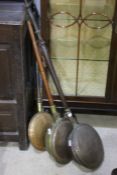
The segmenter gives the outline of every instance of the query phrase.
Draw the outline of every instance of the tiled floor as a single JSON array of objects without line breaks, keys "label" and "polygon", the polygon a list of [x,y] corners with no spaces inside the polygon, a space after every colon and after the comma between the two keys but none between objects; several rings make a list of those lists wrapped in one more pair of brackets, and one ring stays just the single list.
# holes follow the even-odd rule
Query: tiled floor
[{"label": "tiled floor", "polygon": [[15,143],[0,143],[0,175],[111,175],[111,173],[112,169],[117,167],[117,118],[113,116],[103,116],[79,115],[79,121],[82,122],[90,123],[91,125],[95,126],[101,137],[103,141],[105,152],[105,158],[103,163],[99,169],[93,172],[87,170],[80,167],[73,162],[73,161],[68,164],[64,166],[61,166],[55,163],[45,150],[45,152],[39,152],[36,150],[30,145],[29,149],[26,151],[20,151],[17,144]]}]

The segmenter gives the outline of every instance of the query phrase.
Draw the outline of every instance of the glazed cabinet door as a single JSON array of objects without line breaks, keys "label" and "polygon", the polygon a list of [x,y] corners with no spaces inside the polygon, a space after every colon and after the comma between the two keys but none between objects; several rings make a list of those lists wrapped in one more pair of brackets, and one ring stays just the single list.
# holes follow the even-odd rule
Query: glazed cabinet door
[{"label": "glazed cabinet door", "polygon": [[[117,4],[116,0],[72,0],[74,1],[66,0],[49,0],[45,2],[46,8],[43,1],[42,3],[42,18],[44,22],[42,20],[42,34],[48,45],[50,56],[56,69],[59,78],[64,92],[67,97],[71,97],[80,101],[91,102],[89,101],[96,102],[111,103],[115,102],[114,95],[117,91],[115,87],[117,87],[115,80],[117,63],[116,59],[115,46],[117,39],[115,29],[116,24],[117,20]],[[50,77],[49,79],[52,89],[53,95],[58,95],[53,83]],[[46,26],[46,28],[43,27]]]}]

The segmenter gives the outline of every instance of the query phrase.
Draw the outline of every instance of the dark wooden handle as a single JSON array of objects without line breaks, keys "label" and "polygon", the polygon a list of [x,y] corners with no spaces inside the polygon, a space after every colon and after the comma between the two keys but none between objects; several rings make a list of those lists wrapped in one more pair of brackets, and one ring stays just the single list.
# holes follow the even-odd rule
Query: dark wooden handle
[{"label": "dark wooden handle", "polygon": [[54,106],[53,98],[52,97],[50,87],[46,76],[45,69],[44,69],[41,57],[41,54],[38,46],[37,45],[36,40],[33,29],[31,22],[28,20],[27,23],[30,35],[32,42],[33,47],[36,58],[40,72],[43,80],[46,92],[49,102],[50,106]]}]

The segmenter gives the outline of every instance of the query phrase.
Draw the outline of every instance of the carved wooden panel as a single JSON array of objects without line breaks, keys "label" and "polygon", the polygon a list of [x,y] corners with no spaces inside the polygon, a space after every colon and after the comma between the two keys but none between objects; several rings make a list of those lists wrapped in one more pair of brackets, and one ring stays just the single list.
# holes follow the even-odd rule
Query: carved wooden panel
[{"label": "carved wooden panel", "polygon": [[0,98],[3,99],[12,99],[13,97],[14,92],[15,88],[14,76],[13,73],[13,65],[15,64],[12,64],[14,60],[15,63],[14,57],[13,59],[13,55],[11,55],[11,45],[10,45],[6,43],[0,43]]}]

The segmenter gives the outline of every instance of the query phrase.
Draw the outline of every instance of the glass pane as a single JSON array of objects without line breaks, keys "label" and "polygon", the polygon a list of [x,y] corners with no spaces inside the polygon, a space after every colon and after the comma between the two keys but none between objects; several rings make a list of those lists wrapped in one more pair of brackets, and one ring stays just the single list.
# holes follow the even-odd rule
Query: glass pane
[{"label": "glass pane", "polygon": [[104,28],[109,25],[112,24],[112,21],[108,19],[108,17],[101,15],[100,15],[94,14],[96,15],[91,15],[91,16],[84,20],[85,25],[90,28],[95,29],[100,29]]},{"label": "glass pane", "polygon": [[106,82],[107,78],[108,62],[104,61],[88,61],[80,60],[79,63],[79,69],[78,80],[79,78],[78,85],[78,95],[85,96],[105,96]]},{"label": "glass pane", "polygon": [[73,40],[77,39],[78,33],[78,28],[77,24],[75,25],[74,25],[68,28],[61,28],[51,25],[51,32],[50,36],[51,38],[50,39],[52,40],[55,39],[53,40],[58,39],[56,40],[60,39],[60,38],[68,41],[72,39],[73,37]]},{"label": "glass pane", "polygon": [[81,36],[80,53],[80,59],[98,60],[109,60],[110,47],[111,41],[112,30],[112,26],[110,25],[107,27],[100,30],[97,30],[86,27],[88,26],[82,25]]},{"label": "glass pane", "polygon": [[[82,96],[100,96],[105,97],[106,88],[107,76],[109,60],[111,41],[112,35],[112,19],[114,14],[115,0],[73,0],[72,2],[69,0],[50,0],[50,7],[49,11],[50,17],[50,55],[53,62],[63,88],[65,95]],[[57,94],[57,93],[53,84],[51,78],[49,78],[53,90],[53,94]]]},{"label": "glass pane", "polygon": [[69,59],[77,59],[77,50],[78,30],[77,24],[74,25],[68,28],[61,28],[53,26],[51,28],[51,32],[50,36],[51,36],[50,48],[51,54],[51,58]]},{"label": "glass pane", "polygon": [[69,0],[50,0],[50,10],[51,14],[62,11],[65,11],[70,13],[74,16],[78,16],[79,12],[79,9],[80,5],[79,7],[80,1],[81,0],[71,0],[73,1]]},{"label": "glass pane", "polygon": [[114,14],[115,2],[117,1],[113,0],[83,0],[83,17],[88,16],[86,15],[93,13],[91,12],[96,12],[101,13],[106,15],[110,18],[112,19],[112,18]]},{"label": "glass pane", "polygon": [[[56,70],[58,76],[64,92],[66,96],[67,95],[73,95],[73,96],[75,95],[76,79],[76,61],[74,60],[55,60],[53,59],[54,66]],[[54,86],[52,81],[50,77],[50,81],[52,92],[54,95],[59,94],[56,91],[56,90],[55,86]]]},{"label": "glass pane", "polygon": [[61,27],[66,27],[72,25],[73,22],[74,24],[74,18],[75,17],[71,16],[72,15],[66,12],[59,12],[61,13],[53,14],[55,15],[50,18],[51,19],[51,23],[52,21],[54,25],[57,26],[57,25]]}]

